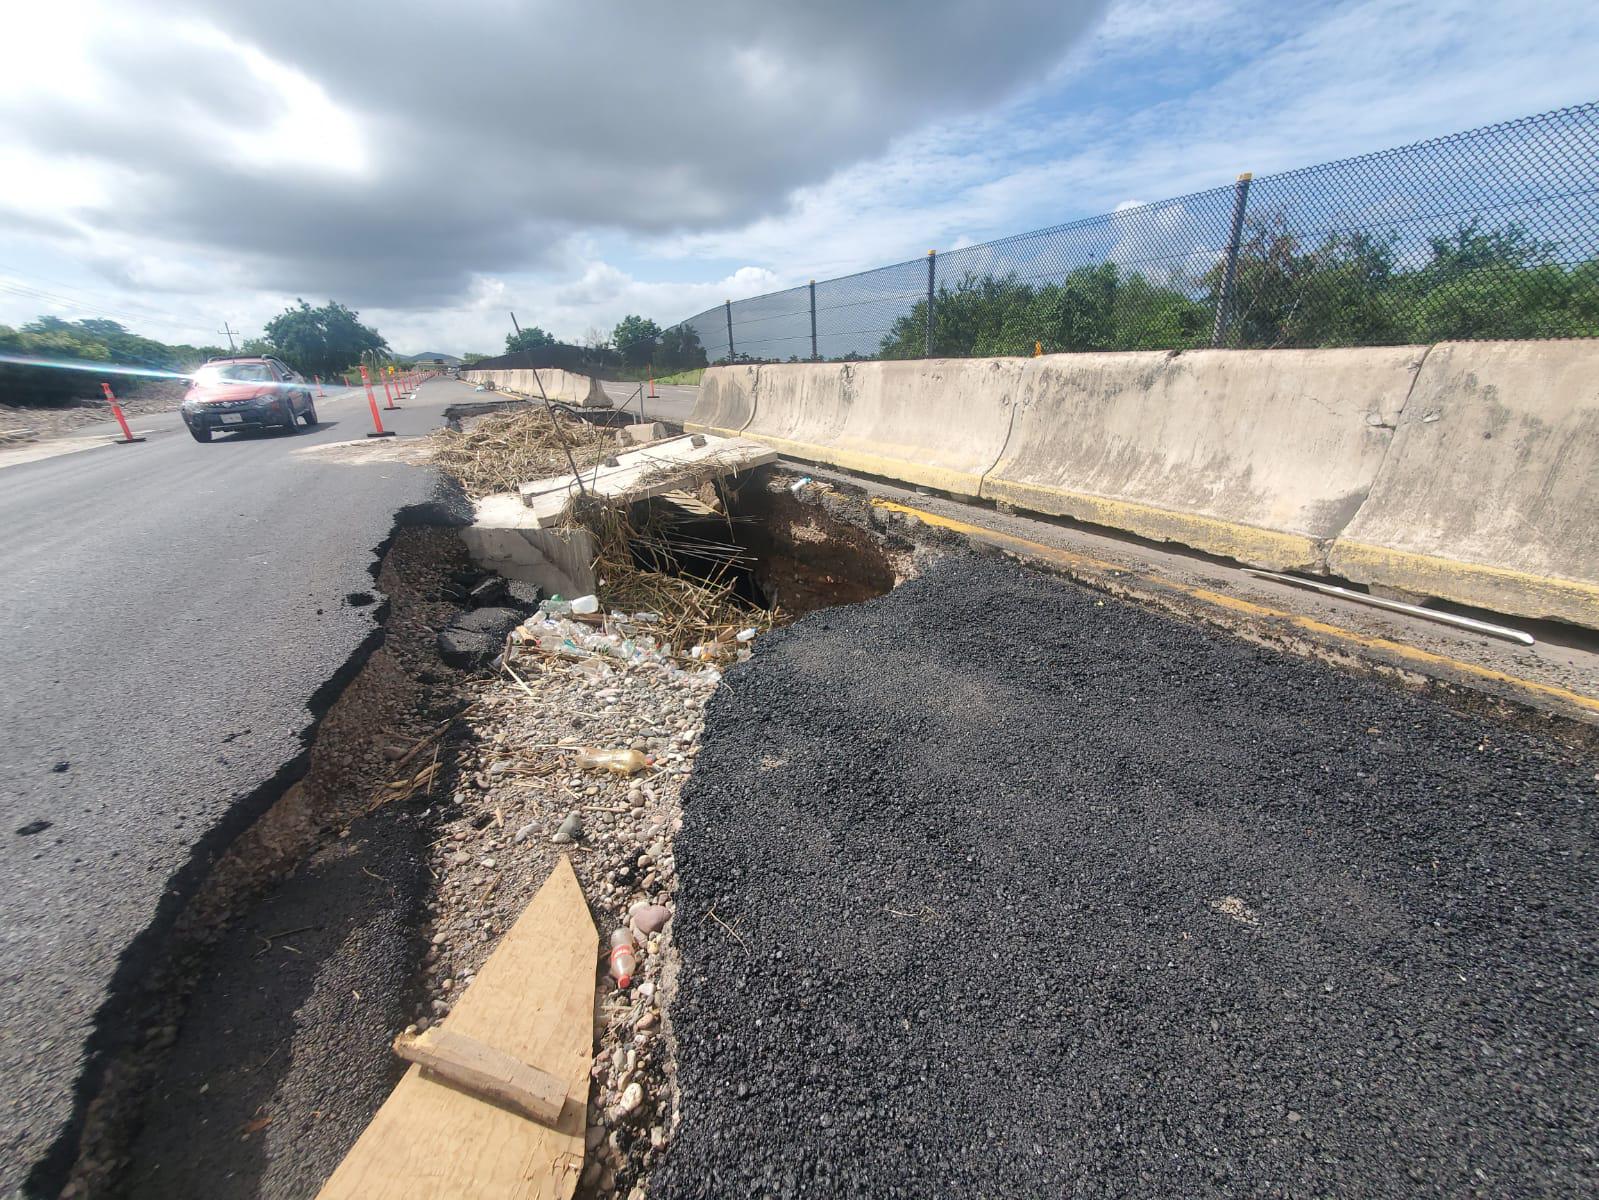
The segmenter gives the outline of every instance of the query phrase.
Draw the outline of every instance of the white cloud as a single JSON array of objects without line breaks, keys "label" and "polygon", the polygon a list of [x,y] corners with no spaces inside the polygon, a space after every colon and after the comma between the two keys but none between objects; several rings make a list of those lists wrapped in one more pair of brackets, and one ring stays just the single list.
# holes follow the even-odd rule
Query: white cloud
[{"label": "white cloud", "polygon": [[[735,298],[1132,205],[1131,197],[1166,197],[1229,184],[1237,171],[1275,172],[1580,101],[1599,43],[1599,9],[1575,0],[1545,0],[1536,16],[1499,0],[1344,0],[1290,7],[1263,0],[1118,0],[1096,26],[1097,4],[756,4],[711,0],[676,6],[613,6],[461,0],[447,8],[392,0],[379,22],[347,6],[289,0],[267,9],[199,0],[56,0],[19,15],[0,100],[0,173],[26,184],[0,193],[0,270],[60,280],[103,306],[186,314],[185,325],[259,324],[288,298],[337,296],[362,308],[401,349],[495,349],[509,325],[507,310],[569,338],[637,311],[668,321]],[[1170,207],[1143,214],[1116,253],[1135,259]],[[0,320],[26,319],[29,299],[0,290]]]}]

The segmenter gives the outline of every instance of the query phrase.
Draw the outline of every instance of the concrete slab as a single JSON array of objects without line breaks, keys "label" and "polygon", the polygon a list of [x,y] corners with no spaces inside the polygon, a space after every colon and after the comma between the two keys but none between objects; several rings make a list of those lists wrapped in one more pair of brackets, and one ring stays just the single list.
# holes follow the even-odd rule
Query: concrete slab
[{"label": "concrete slab", "polygon": [[665,439],[668,435],[667,427],[662,422],[637,423],[624,426],[621,432],[624,439],[633,445],[645,445]]},{"label": "concrete slab", "polygon": [[[777,454],[772,448],[750,440],[702,435],[684,435],[620,454],[582,475],[582,490],[597,498],[623,503],[649,498],[775,461]],[[533,529],[547,529],[562,523],[580,490],[577,476],[567,475],[524,484],[518,491],[531,516]]]},{"label": "concrete slab", "polygon": [[461,531],[462,539],[475,563],[484,569],[540,588],[547,595],[560,595],[568,598],[592,593],[596,587],[592,566],[595,549],[591,536],[583,529],[556,530],[539,527],[533,512],[513,493],[491,495],[474,502],[474,522]]}]

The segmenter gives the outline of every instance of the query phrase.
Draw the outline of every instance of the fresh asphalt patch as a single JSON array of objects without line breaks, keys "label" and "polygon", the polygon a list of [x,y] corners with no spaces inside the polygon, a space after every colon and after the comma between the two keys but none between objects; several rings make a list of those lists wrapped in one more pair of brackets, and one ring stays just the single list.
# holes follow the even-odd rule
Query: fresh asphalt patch
[{"label": "fresh asphalt patch", "polygon": [[1425,698],[1140,609],[999,560],[953,557],[882,599],[815,614],[767,638],[713,700],[676,850],[681,886],[674,937],[684,959],[673,1013],[682,1119],[652,1196],[1574,1196],[1599,1192],[1593,1133],[1599,1126],[1593,762]]}]

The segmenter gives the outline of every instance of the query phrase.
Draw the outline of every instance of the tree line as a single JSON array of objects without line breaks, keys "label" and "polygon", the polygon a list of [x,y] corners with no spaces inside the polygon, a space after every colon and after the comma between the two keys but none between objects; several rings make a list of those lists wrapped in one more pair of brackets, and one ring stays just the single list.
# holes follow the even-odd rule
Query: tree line
[{"label": "tree line", "polygon": [[[39,360],[40,365],[0,361],[0,402],[51,406],[98,393],[99,376],[90,371],[67,369],[62,364],[100,364],[180,376],[191,372],[208,359],[235,353],[217,345],[167,344],[132,332],[116,321],[105,319],[68,320],[47,314],[18,328],[0,325],[0,355]],[[248,356],[271,355],[309,376],[332,377],[363,362],[382,363],[391,357],[386,340],[374,329],[360,322],[358,313],[333,300],[318,308],[301,300],[265,324],[261,337],[247,339],[236,353]],[[137,388],[149,376],[130,375],[118,388]]]},{"label": "tree line", "polygon": [[[1599,337],[1599,259],[1564,266],[1554,244],[1534,238],[1517,224],[1486,231],[1473,221],[1430,239],[1420,265],[1402,266],[1397,235],[1335,234],[1308,248],[1280,217],[1251,221],[1240,247],[1222,345],[1241,347],[1321,347],[1430,343],[1450,339]],[[1008,277],[965,275],[951,286],[939,286],[933,304],[932,351],[938,356],[1004,356],[1048,352],[1187,348],[1210,343],[1223,279],[1219,262],[1193,281],[1157,282],[1141,271],[1107,263],[1076,268],[1057,282],[1036,285]],[[925,356],[927,301],[920,300],[882,338],[876,358],[900,359]]]},{"label": "tree line", "polygon": [[[630,313],[616,324],[609,336],[592,329],[582,345],[563,341],[534,325],[506,335],[506,355],[526,356],[528,365],[565,369],[614,377],[629,374],[636,378],[649,371],[659,375],[708,366],[708,361],[695,330],[684,324],[663,330],[654,320]],[[468,364],[489,361],[486,355],[468,354],[462,360]]]}]

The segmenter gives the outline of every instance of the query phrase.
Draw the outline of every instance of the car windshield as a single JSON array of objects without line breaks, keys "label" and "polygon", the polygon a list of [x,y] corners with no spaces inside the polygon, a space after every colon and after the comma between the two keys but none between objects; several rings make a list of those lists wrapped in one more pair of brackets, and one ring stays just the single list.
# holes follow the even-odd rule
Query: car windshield
[{"label": "car windshield", "polygon": [[271,368],[263,363],[227,363],[208,365],[201,368],[193,377],[194,384],[198,386],[213,385],[224,382],[273,382],[274,378]]}]

